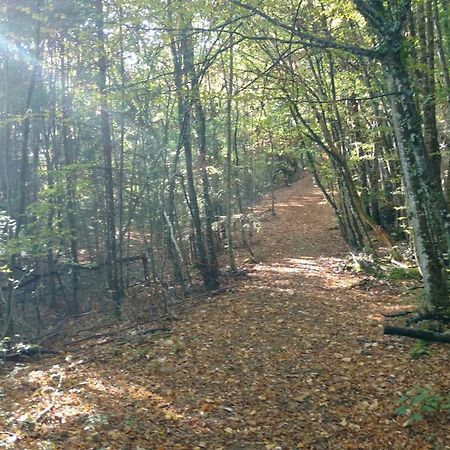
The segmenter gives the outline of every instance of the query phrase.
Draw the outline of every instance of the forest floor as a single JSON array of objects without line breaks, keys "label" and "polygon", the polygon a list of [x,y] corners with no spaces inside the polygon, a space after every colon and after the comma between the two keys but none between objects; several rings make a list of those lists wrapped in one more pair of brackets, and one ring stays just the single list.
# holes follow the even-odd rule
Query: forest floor
[{"label": "forest floor", "polygon": [[[408,416],[396,416],[402,394],[414,395],[416,387],[430,386],[435,393],[450,392],[449,345],[431,344],[419,358],[413,358],[414,349],[420,349],[413,339],[383,336],[384,314],[412,307],[410,293],[402,284],[394,285],[344,270],[348,252],[336,229],[332,212],[308,176],[288,188],[276,192],[276,216],[264,220],[255,250],[259,263],[247,267],[246,274],[231,282],[228,290],[185,309],[176,319],[159,325],[162,330],[146,334],[143,325],[128,328],[127,335],[141,338],[120,341],[105,335],[80,342],[59,355],[0,367],[0,448],[39,449],[322,449],[450,449],[450,419],[448,413],[432,411],[411,425],[404,423]],[[265,197],[258,206],[262,211],[270,206],[270,199]],[[417,400],[417,409],[424,401]]]}]

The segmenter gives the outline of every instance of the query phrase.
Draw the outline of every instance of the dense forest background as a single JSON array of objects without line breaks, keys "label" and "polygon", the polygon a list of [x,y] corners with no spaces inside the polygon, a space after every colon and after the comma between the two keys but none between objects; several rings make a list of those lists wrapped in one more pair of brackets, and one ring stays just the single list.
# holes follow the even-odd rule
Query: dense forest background
[{"label": "dense forest background", "polygon": [[440,318],[450,315],[448,294],[450,90],[449,62],[450,36],[448,0],[284,1],[247,2],[218,0],[94,0],[2,0],[0,7],[0,241],[2,338],[28,333],[66,314],[77,315],[98,304],[120,316],[128,288],[144,283],[165,298],[180,298],[201,288],[217,290],[225,273],[239,272],[234,252],[239,246],[253,259],[252,242],[258,230],[258,218],[250,208],[261,195],[298,179],[304,168],[311,173],[335,213],[338,228],[352,252],[376,252],[383,248],[400,267],[418,263],[425,288],[421,304],[423,314]]}]

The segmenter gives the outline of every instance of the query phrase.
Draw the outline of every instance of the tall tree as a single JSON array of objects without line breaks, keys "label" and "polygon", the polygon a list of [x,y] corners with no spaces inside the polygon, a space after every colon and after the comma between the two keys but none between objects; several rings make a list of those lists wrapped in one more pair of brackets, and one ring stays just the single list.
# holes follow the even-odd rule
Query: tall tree
[{"label": "tall tree", "polygon": [[109,109],[107,91],[107,68],[108,64],[105,41],[104,20],[105,15],[103,3],[103,0],[96,0],[95,5],[95,10],[98,53],[98,79],[97,83],[100,97],[100,108],[101,130],[103,157],[103,168],[105,183],[105,205],[106,227],[106,258],[108,270],[108,277],[109,287],[112,292],[113,300],[115,307],[116,313],[119,317],[121,313],[120,307],[123,297],[122,284],[119,279],[118,259],[116,228],[116,220],[114,191],[113,168],[113,146],[111,136],[110,114]]},{"label": "tall tree", "polygon": [[[178,10],[179,16],[175,17],[173,13],[174,6],[173,2],[169,0],[168,5],[169,22],[174,29],[179,31],[178,35],[171,34],[171,48],[174,70],[174,76],[178,102],[178,121],[180,133],[180,141],[184,149],[189,207],[193,224],[196,259],[205,287],[211,291],[218,286],[218,277],[216,261],[210,261],[203,236],[203,232],[194,173],[193,160],[192,129],[192,111],[194,102],[197,109],[200,131],[199,140],[203,147],[205,138],[204,121],[203,113],[198,103],[198,93],[191,91],[198,89],[197,82],[192,74],[193,68],[192,50],[189,33],[189,19],[184,16],[182,9]],[[182,8],[183,2],[179,0],[176,4]],[[204,183],[204,189],[208,191],[208,185]]]}]

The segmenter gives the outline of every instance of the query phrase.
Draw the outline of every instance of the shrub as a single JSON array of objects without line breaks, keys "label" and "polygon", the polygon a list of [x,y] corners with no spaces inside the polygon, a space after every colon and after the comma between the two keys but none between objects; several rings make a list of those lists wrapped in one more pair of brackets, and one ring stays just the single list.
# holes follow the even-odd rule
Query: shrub
[{"label": "shrub", "polygon": [[399,400],[400,405],[396,411],[396,415],[408,417],[407,419],[403,424],[403,426],[410,426],[423,419],[428,415],[438,412],[450,413],[450,394],[443,395],[434,391],[432,387],[428,386],[418,386],[413,391],[402,396]]}]

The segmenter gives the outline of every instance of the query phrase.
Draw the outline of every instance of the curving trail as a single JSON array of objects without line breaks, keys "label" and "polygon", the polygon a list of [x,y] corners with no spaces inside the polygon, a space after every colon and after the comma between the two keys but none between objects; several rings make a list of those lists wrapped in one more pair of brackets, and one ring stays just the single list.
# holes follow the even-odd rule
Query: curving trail
[{"label": "curving trail", "polygon": [[[415,341],[382,336],[383,313],[395,309],[402,298],[401,292],[383,284],[362,282],[364,277],[341,270],[348,251],[335,228],[333,214],[308,176],[291,187],[277,191],[277,215],[264,221],[255,251],[261,262],[249,268],[249,276],[238,280],[229,291],[185,312],[179,320],[170,324],[173,332],[170,337],[149,340],[141,345],[99,347],[95,357],[82,362],[80,356],[52,361],[58,367],[27,366],[20,371],[15,386],[4,384],[5,405],[16,414],[39,414],[52,399],[51,392],[29,397],[44,384],[53,384],[51,373],[64,373],[51,409],[33,431],[23,427],[15,448],[37,448],[37,442],[51,441],[60,449],[108,448],[113,449],[400,449],[450,449],[450,427],[448,416],[436,414],[411,428],[402,426],[404,419],[395,416],[396,400],[414,385],[432,384],[442,391],[450,390],[449,347],[432,345],[430,354],[414,361],[408,353]],[[263,199],[259,207],[262,211],[270,205],[269,199]],[[30,371],[43,370],[30,381]],[[15,418],[11,429],[19,429]]]}]

